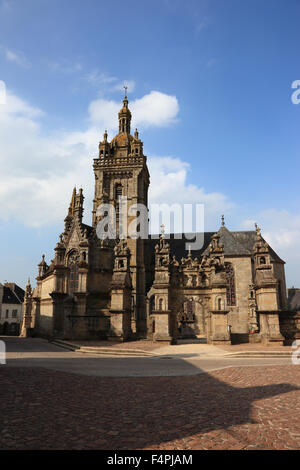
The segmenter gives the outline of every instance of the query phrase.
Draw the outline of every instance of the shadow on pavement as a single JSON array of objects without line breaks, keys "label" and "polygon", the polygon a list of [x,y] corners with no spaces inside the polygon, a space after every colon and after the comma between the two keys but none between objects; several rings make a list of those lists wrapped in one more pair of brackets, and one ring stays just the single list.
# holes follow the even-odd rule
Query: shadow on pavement
[{"label": "shadow on pavement", "polygon": [[[280,383],[241,387],[239,380],[233,380],[236,386],[224,382],[211,375],[196,368],[191,364],[187,365],[196,375],[181,377],[130,377],[118,378],[89,376],[38,367],[39,361],[30,359],[31,363],[24,367],[0,366],[1,391],[0,410],[3,421],[0,443],[0,449],[137,449],[153,446],[157,448],[165,442],[187,439],[196,434],[209,432],[252,423],[251,408],[254,401],[269,398],[299,390],[297,386],[287,383]],[[144,367],[150,359],[141,358],[124,358],[124,367]],[[115,360],[120,362],[120,358],[102,358],[97,359],[97,367],[105,367],[105,362],[113,369]],[[75,357],[70,360],[82,369],[89,364],[89,358]],[[188,364],[180,359],[175,361],[160,361],[166,367],[166,362],[180,368],[180,363]],[[263,373],[262,377],[267,377],[267,368]],[[51,360],[43,359],[45,365]]]}]

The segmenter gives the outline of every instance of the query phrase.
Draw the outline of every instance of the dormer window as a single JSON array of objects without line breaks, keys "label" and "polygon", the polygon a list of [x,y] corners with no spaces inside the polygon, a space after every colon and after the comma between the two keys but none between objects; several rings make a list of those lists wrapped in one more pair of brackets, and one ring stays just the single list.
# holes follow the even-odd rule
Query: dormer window
[{"label": "dormer window", "polygon": [[262,265],[266,264],[266,258],[264,257],[260,257],[260,265]]}]

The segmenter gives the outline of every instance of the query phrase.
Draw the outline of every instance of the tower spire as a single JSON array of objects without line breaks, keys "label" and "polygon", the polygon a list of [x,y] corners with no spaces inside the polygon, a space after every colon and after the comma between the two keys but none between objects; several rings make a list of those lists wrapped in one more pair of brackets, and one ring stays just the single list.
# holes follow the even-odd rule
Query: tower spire
[{"label": "tower spire", "polygon": [[128,107],[128,101],[126,93],[127,93],[127,86],[124,86],[125,91],[125,95],[123,101],[123,106],[120,111],[119,114],[119,133],[123,133],[130,134],[131,113]]}]

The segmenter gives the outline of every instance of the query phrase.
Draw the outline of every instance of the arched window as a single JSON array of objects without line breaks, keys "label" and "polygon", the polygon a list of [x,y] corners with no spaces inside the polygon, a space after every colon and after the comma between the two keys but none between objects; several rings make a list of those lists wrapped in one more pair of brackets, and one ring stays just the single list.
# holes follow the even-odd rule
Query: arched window
[{"label": "arched window", "polygon": [[225,263],[226,279],[226,284],[227,282],[226,289],[226,295],[227,305],[230,306],[235,306],[236,304],[235,280],[234,270],[232,264],[230,263]]},{"label": "arched window", "polygon": [[163,299],[159,299],[159,310],[163,310]]},{"label": "arched window", "polygon": [[218,300],[218,310],[222,310],[222,302],[220,297]]},{"label": "arched window", "polygon": [[73,293],[78,291],[78,269],[79,255],[77,251],[72,251],[69,256],[68,259],[68,266],[70,270],[69,273],[69,295],[73,295]]}]

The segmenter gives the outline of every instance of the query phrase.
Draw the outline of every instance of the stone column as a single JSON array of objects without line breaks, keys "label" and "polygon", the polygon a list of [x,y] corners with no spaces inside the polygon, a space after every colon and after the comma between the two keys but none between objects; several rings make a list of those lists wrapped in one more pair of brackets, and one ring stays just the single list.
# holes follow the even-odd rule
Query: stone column
[{"label": "stone column", "polygon": [[125,341],[132,337],[131,321],[132,309],[132,286],[130,272],[130,251],[125,242],[122,239],[115,248],[114,251],[115,256],[114,269],[111,286],[111,297],[110,318],[110,329],[108,337],[109,341]]},{"label": "stone column", "polygon": [[153,313],[155,324],[155,331],[153,337],[153,341],[165,342],[169,344],[176,344],[177,340],[176,339],[170,330],[172,310],[153,310],[152,315]]},{"label": "stone column", "polygon": [[53,336],[56,337],[64,338],[65,328],[64,303],[63,305],[63,303],[65,299],[67,296],[67,294],[58,292],[51,292],[50,295],[53,301]]}]

